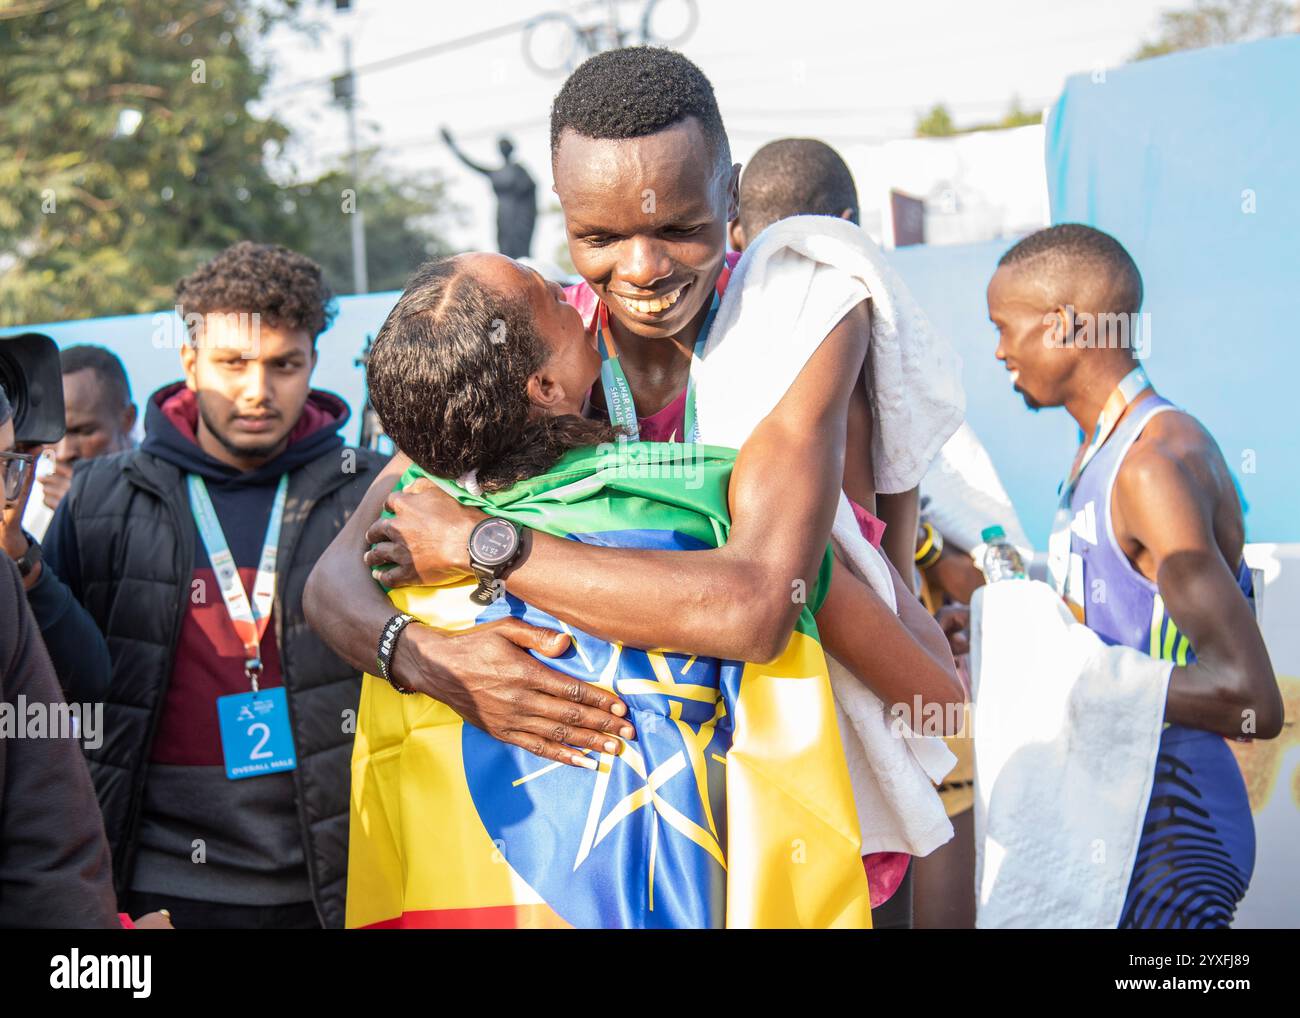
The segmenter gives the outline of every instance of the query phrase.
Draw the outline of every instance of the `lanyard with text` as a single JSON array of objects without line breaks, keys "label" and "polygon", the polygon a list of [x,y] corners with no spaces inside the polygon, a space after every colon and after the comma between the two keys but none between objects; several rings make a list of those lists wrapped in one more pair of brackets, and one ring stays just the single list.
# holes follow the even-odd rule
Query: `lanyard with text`
[{"label": "lanyard with text", "polygon": [[[596,314],[598,348],[601,358],[601,380],[611,426],[622,427],[626,441],[639,441],[639,428],[633,396],[611,336],[607,339],[604,328],[608,320],[608,311],[602,302]],[[713,296],[712,303],[695,342],[692,357],[692,366],[702,355],[712,323],[720,305],[722,292],[730,273],[725,266]],[[688,380],[682,440],[689,442],[698,442],[698,428],[695,409],[695,384],[693,370]]]},{"label": "lanyard with text", "polygon": [[1139,365],[1122,379],[1108,397],[1098,418],[1092,440],[1086,448],[1081,449],[1069,474],[1058,489],[1061,507],[1068,507],[1075,487],[1084,469],[1109,437],[1125,410],[1141,392],[1150,387],[1150,382],[1143,368]]},{"label": "lanyard with text", "polygon": [[260,643],[270,620],[276,581],[277,551],[288,484],[287,474],[281,477],[275,494],[250,602],[204,482],[200,477],[190,474],[187,479],[190,504],[199,533],[216,576],[227,611],[245,652],[245,670],[253,692],[258,692],[258,679],[263,667],[260,655]]}]

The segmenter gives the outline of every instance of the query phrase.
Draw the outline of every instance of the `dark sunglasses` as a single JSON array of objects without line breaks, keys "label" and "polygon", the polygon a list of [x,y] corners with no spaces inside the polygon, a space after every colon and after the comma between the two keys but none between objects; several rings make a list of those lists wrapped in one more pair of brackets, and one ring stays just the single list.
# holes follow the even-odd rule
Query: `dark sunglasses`
[{"label": "dark sunglasses", "polygon": [[7,503],[15,501],[19,498],[26,483],[29,471],[32,471],[38,458],[37,454],[4,451],[0,453],[0,470],[3,476],[4,499]]}]

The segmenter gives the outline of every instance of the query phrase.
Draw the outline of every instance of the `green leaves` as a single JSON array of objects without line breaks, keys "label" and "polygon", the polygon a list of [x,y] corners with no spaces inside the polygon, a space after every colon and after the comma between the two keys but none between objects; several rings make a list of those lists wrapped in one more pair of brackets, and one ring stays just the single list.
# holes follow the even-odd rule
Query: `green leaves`
[{"label": "green leaves", "polygon": [[298,246],[312,232],[285,211],[282,186],[268,172],[267,153],[278,153],[290,133],[283,123],[251,113],[248,104],[259,97],[268,76],[255,57],[263,34],[274,25],[297,20],[298,3],[281,0],[117,0],[113,2],[31,3],[29,13],[0,19],[0,325],[145,311],[168,306],[175,280],[233,241],[247,237]]},{"label": "green leaves", "polygon": [[1187,9],[1163,11],[1160,16],[1159,37],[1143,44],[1131,59],[1137,61],[1165,55],[1174,52],[1285,34],[1289,29],[1292,13],[1287,3],[1277,0],[1195,0]]},{"label": "green leaves", "polygon": [[338,292],[348,292],[351,280],[348,214],[342,210],[342,191],[350,189],[365,216],[371,289],[399,288],[420,261],[449,251],[437,232],[438,219],[447,209],[440,180],[399,177],[384,171],[372,154],[364,159],[361,182],[335,171],[314,182],[287,185],[272,178],[268,166],[291,140],[288,126],[249,111],[268,79],[257,58],[265,32],[281,22],[298,26],[299,0],[128,0],[52,3],[28,0],[28,14],[0,19],[0,326],[155,310],[170,306],[174,281],[229,244],[241,239],[283,243],[320,261]]}]

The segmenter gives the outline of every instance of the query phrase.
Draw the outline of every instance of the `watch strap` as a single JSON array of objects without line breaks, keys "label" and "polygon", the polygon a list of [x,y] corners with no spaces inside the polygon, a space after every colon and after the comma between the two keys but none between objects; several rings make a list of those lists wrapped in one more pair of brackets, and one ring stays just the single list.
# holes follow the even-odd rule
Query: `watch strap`
[{"label": "watch strap", "polygon": [[41,544],[31,535],[23,529],[22,533],[29,543],[25,552],[15,560],[20,575],[26,579],[40,562],[42,557]]},{"label": "watch strap", "polygon": [[[479,583],[469,596],[474,603],[485,606],[492,604],[504,594],[504,582],[498,574],[498,570],[494,570],[472,562],[471,567]],[[498,569],[504,570],[509,562]]]}]

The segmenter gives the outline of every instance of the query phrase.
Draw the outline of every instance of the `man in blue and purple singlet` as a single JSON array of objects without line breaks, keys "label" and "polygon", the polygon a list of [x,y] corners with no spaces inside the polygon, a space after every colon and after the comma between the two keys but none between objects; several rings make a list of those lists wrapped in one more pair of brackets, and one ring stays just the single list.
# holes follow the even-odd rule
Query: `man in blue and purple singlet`
[{"label": "man in blue and purple singlet", "polygon": [[1155,779],[1120,923],[1127,928],[1227,927],[1250,880],[1255,854],[1254,826],[1240,769],[1224,738],[1274,738],[1281,730],[1283,708],[1275,677],[1252,610],[1251,577],[1243,562],[1244,522],[1236,487],[1213,437],[1193,418],[1156,393],[1135,357],[1132,329],[1142,302],[1142,279],[1130,255],[1113,237],[1086,226],[1065,223],[1022,239],[1003,256],[986,292],[990,317],[1000,333],[996,352],[1029,407],[1065,406],[1086,438],[1064,482],[1050,550],[1053,579],[1075,614],[1107,643],[1125,645],[1173,663]]}]

